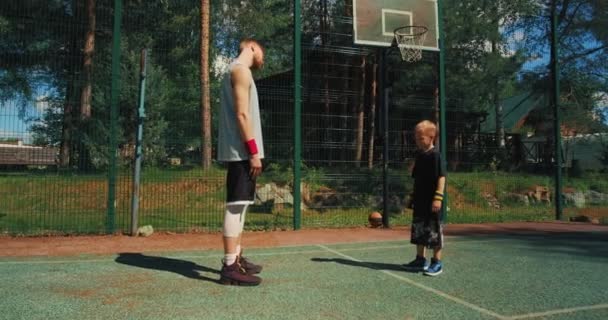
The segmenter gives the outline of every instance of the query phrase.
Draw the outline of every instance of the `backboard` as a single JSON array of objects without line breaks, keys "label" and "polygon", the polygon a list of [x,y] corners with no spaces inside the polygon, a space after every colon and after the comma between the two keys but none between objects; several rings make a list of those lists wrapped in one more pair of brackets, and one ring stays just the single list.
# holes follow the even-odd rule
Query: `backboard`
[{"label": "backboard", "polygon": [[423,50],[438,51],[438,19],[437,4],[436,0],[353,0],[353,27],[354,43],[360,45],[387,47],[391,46],[394,39],[394,30],[399,27],[408,26],[425,26],[428,30],[425,41],[421,46]]}]

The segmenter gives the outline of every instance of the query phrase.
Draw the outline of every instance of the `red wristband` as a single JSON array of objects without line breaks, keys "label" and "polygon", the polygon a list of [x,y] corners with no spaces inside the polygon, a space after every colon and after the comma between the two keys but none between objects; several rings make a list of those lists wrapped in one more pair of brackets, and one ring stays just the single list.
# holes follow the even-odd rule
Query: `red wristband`
[{"label": "red wristband", "polygon": [[246,148],[250,155],[256,155],[258,152],[257,143],[256,145],[255,139],[251,139],[246,142],[245,143]]}]

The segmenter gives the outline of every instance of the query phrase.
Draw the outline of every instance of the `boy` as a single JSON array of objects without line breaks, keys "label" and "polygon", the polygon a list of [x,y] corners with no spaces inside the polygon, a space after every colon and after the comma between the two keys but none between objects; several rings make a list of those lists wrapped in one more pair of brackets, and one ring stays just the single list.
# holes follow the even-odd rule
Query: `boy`
[{"label": "boy", "polygon": [[[415,128],[415,137],[418,150],[412,173],[414,179],[413,206],[414,211],[411,229],[411,243],[417,245],[417,254],[415,259],[409,263],[404,265],[405,269],[412,271],[424,271],[424,275],[435,276],[442,273],[443,267],[441,257],[443,242],[441,210],[445,185],[445,170],[442,164],[440,153],[434,147],[433,142],[437,134],[437,128],[435,124],[426,120],[417,124]],[[429,266],[425,257],[426,247],[433,249],[433,257]]]}]

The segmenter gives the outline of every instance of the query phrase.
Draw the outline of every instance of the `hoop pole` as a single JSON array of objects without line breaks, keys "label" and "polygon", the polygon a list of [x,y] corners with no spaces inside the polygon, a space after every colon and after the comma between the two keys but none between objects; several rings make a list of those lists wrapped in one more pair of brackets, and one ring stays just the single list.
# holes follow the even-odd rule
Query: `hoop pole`
[{"label": "hoop pole", "polygon": [[379,61],[380,70],[379,75],[379,86],[378,84],[379,92],[379,104],[381,108],[381,123],[383,142],[383,172],[382,176],[383,186],[383,202],[382,221],[384,229],[390,227],[388,207],[388,162],[388,105],[386,87],[387,87],[386,70],[386,53],[388,49],[380,48]]},{"label": "hoop pole", "polygon": [[[445,164],[447,160],[447,154],[446,111],[446,99],[445,66],[445,46],[443,28],[443,0],[437,0],[438,12],[438,22],[439,58],[439,97],[440,119],[439,129],[440,131],[440,139],[441,165],[447,168]],[[444,200],[442,208],[442,215],[445,223],[447,223],[447,210],[446,210],[448,203],[447,180],[446,178],[446,186],[444,192]]]}]

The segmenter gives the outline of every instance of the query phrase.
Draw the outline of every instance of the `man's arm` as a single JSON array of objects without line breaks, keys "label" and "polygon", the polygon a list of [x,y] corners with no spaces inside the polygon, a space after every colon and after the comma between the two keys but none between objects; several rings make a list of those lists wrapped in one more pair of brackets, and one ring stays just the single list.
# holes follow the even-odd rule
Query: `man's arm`
[{"label": "man's arm", "polygon": [[249,92],[251,80],[250,77],[250,72],[245,66],[236,66],[232,71],[231,77],[232,81],[232,87],[234,102],[235,112],[243,143],[244,143],[254,138],[249,111]]},{"label": "man's arm", "polygon": [[249,111],[249,93],[251,82],[251,74],[248,68],[241,66],[236,66],[232,71],[231,75],[235,112],[243,143],[246,144],[246,148],[250,155],[250,174],[252,177],[256,177],[260,175],[262,170],[262,164],[257,152],[257,148]]}]

